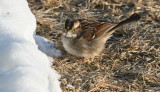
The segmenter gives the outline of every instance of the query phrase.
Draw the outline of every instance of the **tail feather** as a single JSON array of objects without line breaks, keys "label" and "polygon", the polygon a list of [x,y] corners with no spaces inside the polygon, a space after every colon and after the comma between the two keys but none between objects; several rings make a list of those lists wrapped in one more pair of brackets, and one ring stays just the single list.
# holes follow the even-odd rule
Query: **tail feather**
[{"label": "tail feather", "polygon": [[122,21],[115,26],[106,32],[109,33],[116,30],[117,29],[121,27],[126,24],[136,21],[137,21],[141,18],[139,14],[135,13],[133,14],[128,18]]}]

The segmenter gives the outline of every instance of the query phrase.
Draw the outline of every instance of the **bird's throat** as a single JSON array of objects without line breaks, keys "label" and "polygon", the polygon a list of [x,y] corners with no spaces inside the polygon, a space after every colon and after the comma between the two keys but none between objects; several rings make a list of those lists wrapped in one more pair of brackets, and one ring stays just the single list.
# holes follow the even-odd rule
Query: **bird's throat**
[{"label": "bird's throat", "polygon": [[73,34],[72,32],[66,32],[68,33],[64,33],[62,34],[66,37],[72,38],[76,38],[77,36],[77,34]]}]

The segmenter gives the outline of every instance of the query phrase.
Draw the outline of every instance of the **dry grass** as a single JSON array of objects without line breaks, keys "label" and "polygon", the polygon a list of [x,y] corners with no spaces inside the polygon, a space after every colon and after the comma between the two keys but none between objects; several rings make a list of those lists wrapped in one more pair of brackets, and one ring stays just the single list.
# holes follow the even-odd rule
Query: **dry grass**
[{"label": "dry grass", "polygon": [[[53,65],[52,67],[58,71],[61,76],[61,87],[64,92],[95,92],[120,91],[124,92],[131,91],[129,92],[136,91],[138,92],[143,91],[151,92],[160,91],[160,2],[157,0],[106,0],[47,0],[43,0],[43,3],[39,0],[28,0],[30,7],[35,15],[37,19],[37,34],[45,37],[50,40],[54,41],[58,48],[62,51],[63,55],[54,59]],[[104,20],[110,22],[117,23],[122,20],[129,16],[136,11],[141,14],[142,18],[139,22],[128,25],[116,31],[113,35],[110,40],[107,40],[106,47],[101,55],[96,58],[91,62],[83,62],[79,61],[79,58],[70,55],[64,50],[61,42],[60,41],[60,36],[63,29],[64,21],[67,17],[74,18],[84,18],[97,19]]]}]

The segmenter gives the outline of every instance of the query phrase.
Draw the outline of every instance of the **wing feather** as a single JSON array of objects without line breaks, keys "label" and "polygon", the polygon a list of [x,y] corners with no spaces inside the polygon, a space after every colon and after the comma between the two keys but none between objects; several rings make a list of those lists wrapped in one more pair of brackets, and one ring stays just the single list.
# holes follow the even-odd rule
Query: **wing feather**
[{"label": "wing feather", "polygon": [[78,30],[81,31],[79,35],[78,34],[77,38],[83,38],[87,40],[87,41],[91,41],[100,37],[108,30],[114,25],[110,23],[101,22],[93,20],[88,20],[86,19],[82,20],[82,19],[78,21],[80,21],[80,25],[81,25]]}]

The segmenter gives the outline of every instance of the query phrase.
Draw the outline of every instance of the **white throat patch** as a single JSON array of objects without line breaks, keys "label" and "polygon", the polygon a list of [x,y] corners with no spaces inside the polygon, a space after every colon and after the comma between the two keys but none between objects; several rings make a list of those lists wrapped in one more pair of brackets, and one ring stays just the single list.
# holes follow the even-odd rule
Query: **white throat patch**
[{"label": "white throat patch", "polygon": [[69,33],[63,33],[64,36],[73,38],[77,37],[77,34],[73,34],[72,32],[67,32]]}]

